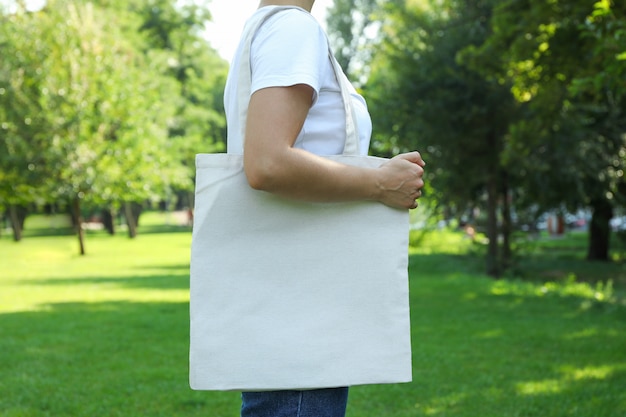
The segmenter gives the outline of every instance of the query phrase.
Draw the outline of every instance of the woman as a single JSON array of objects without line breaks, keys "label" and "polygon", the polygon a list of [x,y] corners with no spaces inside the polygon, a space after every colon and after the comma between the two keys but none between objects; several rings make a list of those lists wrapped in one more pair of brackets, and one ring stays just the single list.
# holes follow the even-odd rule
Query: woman
[{"label": "woman", "polygon": [[[424,162],[417,151],[396,156],[380,167],[374,169],[344,165],[319,156],[341,154],[344,145],[345,113],[339,87],[328,52],[327,38],[321,27],[310,14],[314,0],[262,0],[256,13],[265,13],[271,6],[295,6],[301,8],[283,11],[269,18],[256,33],[250,50],[251,82],[251,93],[245,129],[245,140],[241,136],[241,123],[237,106],[237,76],[243,49],[240,45],[231,64],[231,69],[225,91],[229,152],[243,152],[245,173],[251,187],[293,199],[324,202],[375,200],[394,208],[411,209],[417,207],[417,200],[421,195]],[[345,415],[348,387],[300,391],[243,392],[241,417],[340,417]],[[361,153],[367,154],[371,131],[371,123],[364,100],[352,89],[351,96],[358,129]]]}]

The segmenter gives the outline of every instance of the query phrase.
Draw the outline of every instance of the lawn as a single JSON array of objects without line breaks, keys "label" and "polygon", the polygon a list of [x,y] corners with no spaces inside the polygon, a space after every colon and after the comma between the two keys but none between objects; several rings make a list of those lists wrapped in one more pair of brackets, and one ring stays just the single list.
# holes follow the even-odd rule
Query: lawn
[{"label": "lawn", "polygon": [[[598,265],[578,260],[585,255],[578,236],[555,240],[540,241],[525,251],[527,261],[518,260],[518,274],[526,279],[493,280],[482,275],[483,264],[463,235],[442,232],[426,236],[411,252],[410,270],[413,340],[414,382],[407,384],[355,387],[351,390],[348,417],[562,417],[626,417],[626,308],[622,298],[624,270],[622,264]],[[16,245],[5,232],[0,239],[0,416],[102,417],[171,416],[237,417],[239,404],[239,393],[192,392],[187,385],[188,319],[188,270],[190,235],[187,227],[159,226],[165,219],[156,215],[146,217],[137,239],[92,232],[87,235],[87,255],[80,258],[74,236],[50,236],[49,220],[33,219],[27,237]],[[554,251],[559,244],[568,250]]]}]

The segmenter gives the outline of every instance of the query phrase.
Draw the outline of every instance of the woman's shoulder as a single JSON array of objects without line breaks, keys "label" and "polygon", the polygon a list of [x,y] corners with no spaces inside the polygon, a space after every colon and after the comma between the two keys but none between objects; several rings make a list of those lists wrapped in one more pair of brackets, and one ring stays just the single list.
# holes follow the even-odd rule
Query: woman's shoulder
[{"label": "woman's shoulder", "polygon": [[289,34],[295,36],[308,36],[315,35],[325,37],[323,29],[315,17],[303,9],[293,8],[281,11],[270,17],[266,23],[261,27],[260,31],[268,33],[276,32],[277,33]]}]

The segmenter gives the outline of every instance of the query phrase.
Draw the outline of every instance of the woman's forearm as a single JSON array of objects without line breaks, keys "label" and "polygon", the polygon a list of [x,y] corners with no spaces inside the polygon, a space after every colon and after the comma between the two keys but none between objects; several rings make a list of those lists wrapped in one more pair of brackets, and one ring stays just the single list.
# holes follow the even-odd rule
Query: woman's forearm
[{"label": "woman's forearm", "polygon": [[327,202],[336,201],[376,200],[393,207],[412,208],[416,207],[415,199],[421,195],[423,169],[424,163],[419,153],[415,152],[400,155],[392,159],[379,168],[367,168],[345,165],[293,147],[296,138],[301,130],[311,104],[313,91],[307,84],[294,86],[262,89],[253,94],[249,102],[244,149],[244,168],[249,183],[253,188],[300,200]]},{"label": "woman's forearm", "polygon": [[422,194],[418,191],[423,187],[423,162],[418,153],[403,154],[391,160],[380,168],[367,168],[347,165],[315,155],[301,149],[289,148],[264,163],[246,165],[246,173],[250,184],[253,188],[300,200],[325,202],[340,201],[375,200],[397,208],[414,208],[416,199]]}]

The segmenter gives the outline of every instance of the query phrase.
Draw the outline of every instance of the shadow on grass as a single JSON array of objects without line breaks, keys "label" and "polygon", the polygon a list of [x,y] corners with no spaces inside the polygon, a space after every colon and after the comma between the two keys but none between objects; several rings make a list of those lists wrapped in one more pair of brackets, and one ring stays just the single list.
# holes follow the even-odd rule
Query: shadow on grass
[{"label": "shadow on grass", "polygon": [[[626,414],[626,393],[619,387],[626,386],[626,307],[590,299],[584,294],[542,290],[540,285],[515,281],[497,281],[475,274],[476,264],[461,256],[418,256],[411,256],[411,299],[412,311],[414,382],[400,388],[396,395],[404,403],[403,410],[392,415],[405,416],[555,416],[613,417]],[[364,400],[377,394],[364,386],[362,395]],[[419,273],[421,267],[431,275],[426,277]],[[375,416],[376,412],[368,413],[362,416]]]},{"label": "shadow on grass", "polygon": [[482,257],[470,254],[459,254],[434,253],[430,254],[413,254],[409,256],[409,269],[414,276],[418,278],[422,277],[425,270],[428,275],[437,274],[454,275],[459,273],[474,274],[479,276],[484,274],[485,268],[485,261]]},{"label": "shadow on grass", "polygon": [[[494,281],[480,275],[481,263],[465,256],[416,255],[411,257],[411,294],[414,379],[413,383],[356,387],[352,391],[347,417],[562,417],[614,417],[626,414],[626,319],[623,308],[596,303],[585,309],[582,297],[574,295],[539,294],[514,282]],[[0,314],[0,370],[0,416],[73,417],[112,416],[191,416],[231,417],[237,415],[239,404],[238,393],[204,393],[191,391],[187,386],[189,321],[188,304],[176,302],[100,302],[48,304],[40,311]],[[83,284],[103,283],[138,288],[184,288],[187,284],[186,265],[172,266],[171,273],[140,277],[102,277],[65,280],[64,284],[76,284],[77,292]],[[43,285],[55,285],[59,279],[39,281]]]},{"label": "shadow on grass", "polygon": [[23,238],[38,237],[68,236],[75,235],[76,233],[73,227],[52,227],[50,228],[36,228],[30,229],[28,228],[23,231]]},{"label": "shadow on grass", "polygon": [[515,251],[516,255],[512,272],[514,276],[533,282],[548,281],[563,281],[572,279],[593,284],[600,282],[604,283],[611,281],[615,288],[626,293],[626,262],[623,261],[624,243],[614,237],[611,242],[612,261],[590,261],[586,259],[588,248],[588,237],[586,233],[572,232],[565,236],[557,237],[546,237],[536,240],[521,240]]},{"label": "shadow on grass", "polygon": [[138,232],[140,234],[170,233],[184,233],[189,234],[193,231],[191,226],[169,225],[148,225],[146,226],[140,226]]},{"label": "shadow on grass", "polygon": [[[189,264],[182,264],[180,265],[168,265],[160,266],[156,265],[150,268],[144,266],[138,267],[140,274],[135,276],[94,276],[86,277],[56,278],[37,280],[30,280],[24,283],[24,285],[58,286],[77,286],[77,291],[80,291],[79,286],[106,285],[134,289],[155,289],[172,290],[189,289]],[[146,271],[163,271],[165,272],[149,275],[145,274]]]},{"label": "shadow on grass", "polygon": [[[521,253],[513,259],[511,269],[505,272],[503,279],[521,280],[536,284],[551,282],[562,284],[573,282],[586,283],[592,286],[603,286],[610,285],[622,302],[626,304],[626,262],[618,262],[590,261],[585,259],[585,247],[578,247],[575,239],[573,242],[567,241],[544,241],[540,243],[546,247],[529,252]],[[454,275],[461,273],[479,276],[485,276],[486,264],[485,255],[481,252],[470,252],[462,254],[434,253],[430,254],[411,254],[409,268],[416,267],[416,272],[419,277],[419,270]],[[554,246],[560,243],[561,246]]]},{"label": "shadow on grass", "polygon": [[237,393],[204,393],[191,391],[188,384],[188,303],[150,303],[105,302],[101,303],[64,303],[47,305],[43,311],[0,314],[0,326],[3,335],[0,339],[0,368],[2,372],[0,383],[0,416],[53,416],[58,417],[131,416],[208,416],[225,417],[235,415],[239,405],[239,398]]},{"label": "shadow on grass", "polygon": [[[23,238],[45,237],[62,236],[69,236],[76,235],[76,230],[72,227],[38,227],[34,228],[26,228],[23,232]],[[192,230],[191,226],[171,225],[147,225],[138,227],[138,235],[144,235],[166,233],[183,233],[190,234]],[[114,236],[103,230],[85,230],[85,234],[87,237],[92,236]],[[118,228],[115,232],[115,236],[128,236],[128,231],[124,228]],[[7,239],[9,234],[7,232]]]},{"label": "shadow on grass", "polygon": [[588,261],[581,255],[569,257],[561,255],[557,256],[551,256],[548,254],[537,254],[533,255],[529,255],[519,260],[516,269],[516,273],[523,279],[536,282],[541,281],[562,281],[570,279],[572,277],[579,281],[587,282],[593,284],[600,282],[605,282],[612,281],[617,289],[626,291],[626,263],[618,262]]}]

